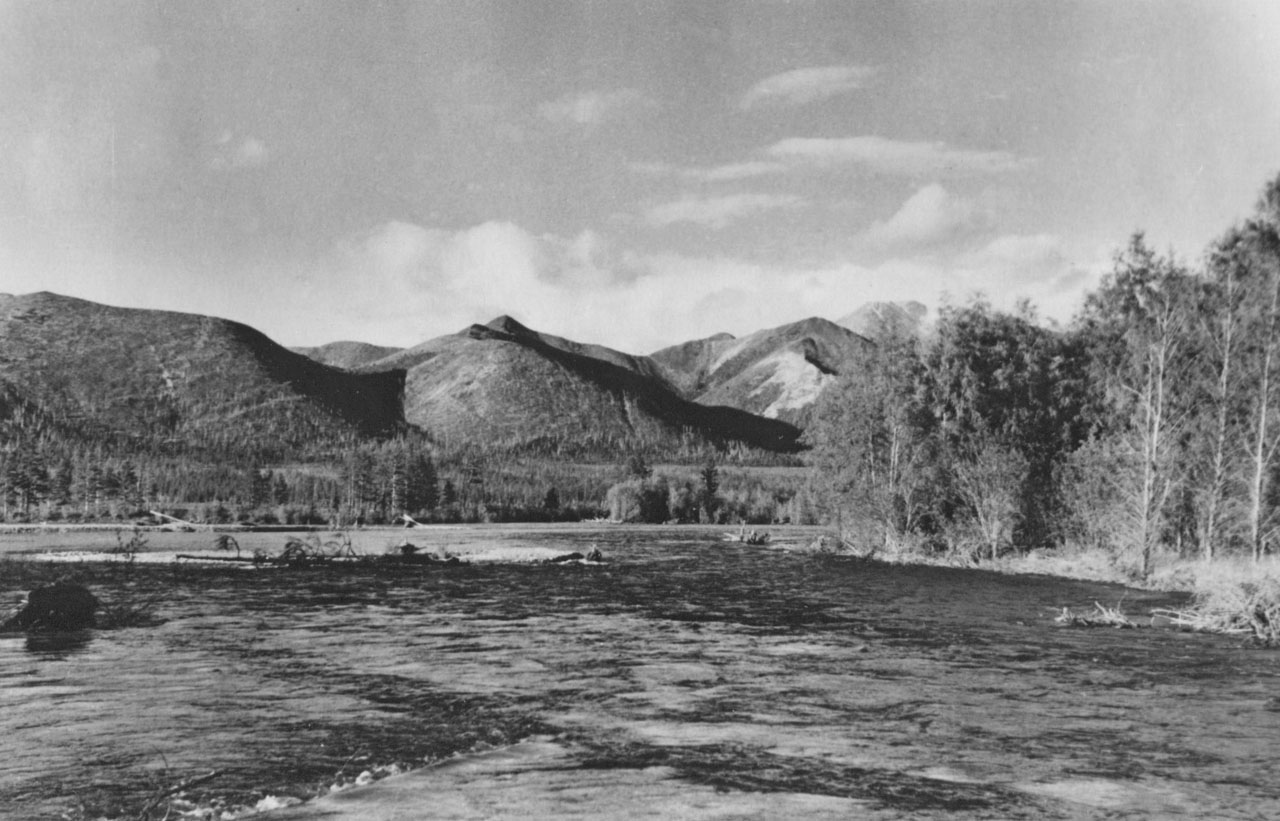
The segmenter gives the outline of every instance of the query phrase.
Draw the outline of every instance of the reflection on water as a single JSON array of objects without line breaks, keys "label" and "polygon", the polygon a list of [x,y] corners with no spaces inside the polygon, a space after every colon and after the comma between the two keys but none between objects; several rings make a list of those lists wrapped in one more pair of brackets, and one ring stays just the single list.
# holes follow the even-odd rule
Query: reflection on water
[{"label": "reflection on water", "polygon": [[[0,807],[24,807],[21,817],[53,817],[82,803],[90,814],[123,812],[164,786],[215,769],[223,772],[198,798],[251,804],[266,793],[307,797],[374,765],[410,765],[535,734],[558,733],[586,752],[579,766],[594,769],[664,766],[686,780],[726,790],[848,796],[898,816],[1086,817],[1099,808],[1114,817],[1280,817],[1280,793],[1272,786],[1280,715],[1266,708],[1275,688],[1276,656],[1225,639],[1157,631],[1067,630],[1051,623],[1057,608],[1117,602],[1124,590],[1100,585],[936,569],[880,567],[846,559],[724,545],[676,531],[654,530],[651,537],[535,535],[528,539],[566,552],[598,540],[611,562],[605,566],[489,565],[415,568],[404,573],[140,568],[127,581],[136,595],[165,590],[161,627],[97,632],[74,647],[33,649],[23,637],[0,638],[0,739],[22,756],[0,756]],[[1124,605],[1131,614],[1167,602],[1131,590]]]},{"label": "reflection on water", "polygon": [[92,638],[92,632],[88,630],[79,630],[75,631],[51,632],[33,632],[26,637],[25,648],[28,652],[36,655],[44,660],[55,660],[64,659],[70,654],[83,649],[88,645]]}]

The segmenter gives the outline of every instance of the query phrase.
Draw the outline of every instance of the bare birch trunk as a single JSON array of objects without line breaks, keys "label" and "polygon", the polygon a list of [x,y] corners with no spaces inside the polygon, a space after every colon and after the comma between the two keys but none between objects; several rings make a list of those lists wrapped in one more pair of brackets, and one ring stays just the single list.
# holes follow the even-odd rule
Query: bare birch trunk
[{"label": "bare birch trunk", "polygon": [[1259,383],[1254,442],[1251,450],[1252,472],[1250,479],[1248,520],[1250,544],[1254,561],[1260,561],[1264,552],[1265,535],[1263,531],[1264,504],[1267,487],[1267,474],[1275,447],[1268,440],[1270,433],[1269,424],[1272,407],[1270,392],[1272,388],[1270,379],[1276,339],[1277,314],[1280,309],[1280,278],[1273,275],[1271,301],[1267,318]]}]

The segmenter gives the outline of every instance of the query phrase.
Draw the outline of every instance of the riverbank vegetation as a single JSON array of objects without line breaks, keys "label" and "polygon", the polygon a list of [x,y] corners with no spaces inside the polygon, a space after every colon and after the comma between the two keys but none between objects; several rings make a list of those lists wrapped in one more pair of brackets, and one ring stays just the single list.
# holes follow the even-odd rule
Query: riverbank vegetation
[{"label": "riverbank vegetation", "polygon": [[1125,575],[1144,581],[1173,560],[1212,563],[1243,556],[1256,562],[1270,553],[1280,522],[1280,188],[1280,177],[1266,186],[1250,219],[1230,229],[1194,264],[1157,252],[1140,233],[1114,257],[1113,267],[1068,329],[1047,329],[1028,305],[1008,314],[980,300],[943,309],[933,334],[923,339],[887,332],[876,350],[823,397],[807,436],[825,511],[847,542],[867,554],[950,557],[961,563],[1052,550],[1067,556],[1102,554]]}]

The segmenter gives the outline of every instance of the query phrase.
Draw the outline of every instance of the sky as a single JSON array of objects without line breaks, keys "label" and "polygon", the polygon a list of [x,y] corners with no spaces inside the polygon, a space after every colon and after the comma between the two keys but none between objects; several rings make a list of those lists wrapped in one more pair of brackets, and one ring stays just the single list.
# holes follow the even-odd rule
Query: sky
[{"label": "sky", "polygon": [[1067,322],[1132,232],[1196,265],[1209,242],[1249,214],[1265,183],[1280,173],[1280,7],[1274,0],[945,2],[598,0],[282,2],[0,0],[0,293],[50,291],[117,305],[210,314],[248,323],[288,346],[346,339],[405,347],[506,313],[542,331],[639,354],[724,331],[737,335],[813,316],[837,320],[870,300],[917,300],[934,307],[983,295],[999,308],[1029,298],[1046,321]]}]

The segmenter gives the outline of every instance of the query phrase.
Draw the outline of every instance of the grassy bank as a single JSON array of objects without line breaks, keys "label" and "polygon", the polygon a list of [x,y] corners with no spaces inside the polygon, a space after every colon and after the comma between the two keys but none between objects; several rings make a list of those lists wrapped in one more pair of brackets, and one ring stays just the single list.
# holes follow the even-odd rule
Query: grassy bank
[{"label": "grassy bank", "polygon": [[[876,559],[905,564],[917,563],[957,565],[1015,574],[1034,574],[1118,584],[1149,590],[1190,593],[1192,597],[1186,609],[1129,615],[1156,616],[1176,627],[1196,631],[1245,636],[1266,646],[1280,646],[1280,558],[1270,557],[1259,563],[1243,557],[1222,559],[1211,562],[1168,556],[1159,557],[1149,575],[1143,578],[1137,567],[1103,551],[1094,550],[1066,551],[1035,550],[1025,554],[1010,555],[979,563],[911,552],[877,555]],[[1080,622],[1107,623],[1105,618],[1082,618]],[[1118,620],[1126,614],[1115,611],[1107,613]]]}]

